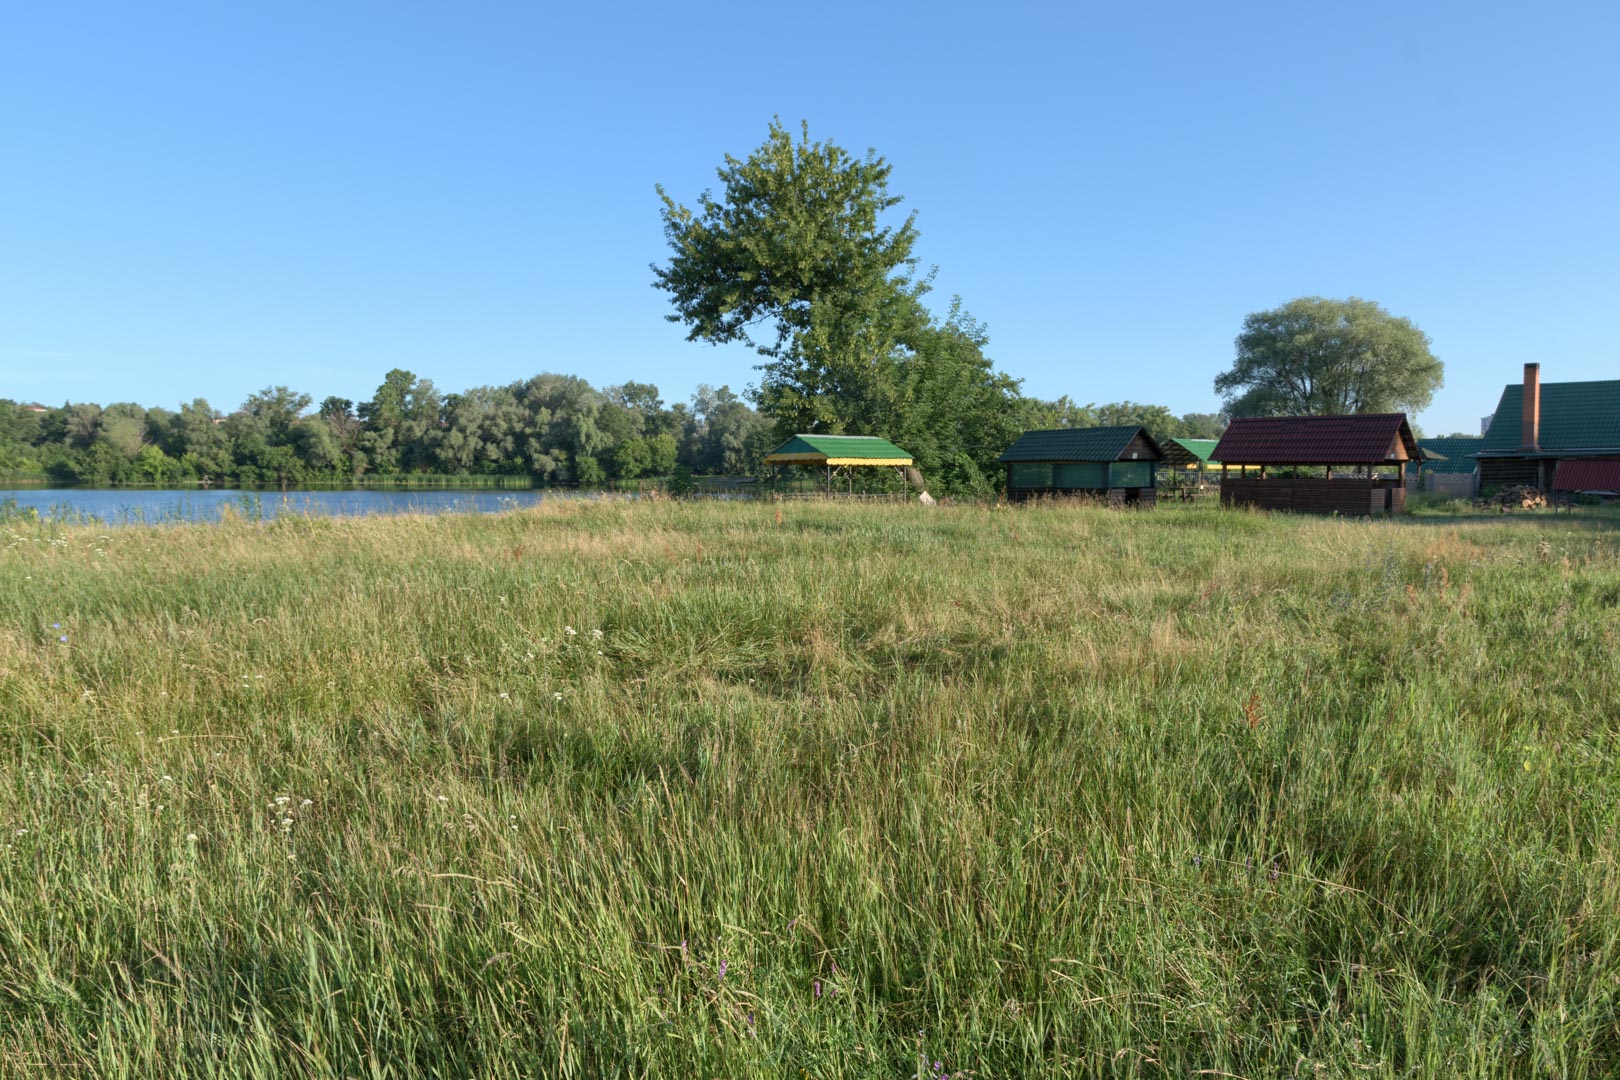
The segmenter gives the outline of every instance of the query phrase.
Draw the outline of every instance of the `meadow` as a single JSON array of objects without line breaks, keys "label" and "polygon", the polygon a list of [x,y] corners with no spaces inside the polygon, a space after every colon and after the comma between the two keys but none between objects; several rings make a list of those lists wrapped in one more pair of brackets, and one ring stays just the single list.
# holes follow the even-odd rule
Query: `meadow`
[{"label": "meadow", "polygon": [[561,501],[506,515],[253,521],[108,529],[17,520],[0,524],[0,1077],[101,1077],[1609,1077],[1620,1073],[1620,533],[1602,518],[1343,520],[1219,511]]}]

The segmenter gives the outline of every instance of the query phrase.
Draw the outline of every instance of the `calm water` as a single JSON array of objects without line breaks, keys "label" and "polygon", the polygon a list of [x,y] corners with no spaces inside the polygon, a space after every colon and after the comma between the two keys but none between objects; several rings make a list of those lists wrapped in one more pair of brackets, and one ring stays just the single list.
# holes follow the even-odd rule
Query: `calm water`
[{"label": "calm water", "polygon": [[589,496],[538,491],[450,490],[323,490],[263,491],[180,489],[122,489],[22,488],[0,490],[0,504],[16,503],[20,508],[36,508],[42,516],[93,519],[110,524],[219,520],[226,509],[248,518],[271,518],[281,514],[332,516],[354,516],[409,513],[488,513],[528,507],[545,498],[576,498]]}]

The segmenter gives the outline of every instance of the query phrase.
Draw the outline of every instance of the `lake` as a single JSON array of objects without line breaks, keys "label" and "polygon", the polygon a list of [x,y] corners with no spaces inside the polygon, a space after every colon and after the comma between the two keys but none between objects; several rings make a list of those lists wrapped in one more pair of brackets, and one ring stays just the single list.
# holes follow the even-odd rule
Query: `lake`
[{"label": "lake", "polygon": [[0,490],[0,507],[14,502],[20,509],[36,509],[42,516],[72,519],[83,518],[113,524],[218,521],[227,510],[248,518],[272,518],[282,514],[342,517],[412,513],[493,513],[532,506],[543,498],[576,498],[593,496],[540,490],[292,490],[287,492],[226,489],[129,489],[19,488]]}]

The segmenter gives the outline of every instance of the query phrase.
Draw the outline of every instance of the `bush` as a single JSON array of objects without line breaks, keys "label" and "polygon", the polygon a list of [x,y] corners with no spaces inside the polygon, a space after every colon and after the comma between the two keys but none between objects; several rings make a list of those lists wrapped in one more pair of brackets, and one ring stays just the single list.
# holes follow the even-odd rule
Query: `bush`
[{"label": "bush", "polygon": [[673,471],[665,486],[666,493],[673,497],[681,498],[689,496],[696,491],[696,483],[691,469],[684,465],[678,465]]}]

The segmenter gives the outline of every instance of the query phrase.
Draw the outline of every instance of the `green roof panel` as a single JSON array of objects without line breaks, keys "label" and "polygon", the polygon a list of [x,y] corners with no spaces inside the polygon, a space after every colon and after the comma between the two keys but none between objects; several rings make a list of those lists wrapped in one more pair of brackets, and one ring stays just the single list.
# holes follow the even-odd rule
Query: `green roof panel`
[{"label": "green roof panel", "polygon": [[1427,459],[1421,465],[1422,471],[1443,474],[1469,474],[1475,471],[1477,464],[1472,456],[1482,448],[1485,440],[1476,436],[1455,436],[1419,439],[1419,444]]},{"label": "green roof panel", "polygon": [[1177,437],[1168,440],[1178,445],[1205,464],[1220,464],[1212,461],[1210,456],[1219,440],[1215,439],[1204,439],[1182,438]]},{"label": "green roof panel", "polygon": [[1026,431],[999,457],[1002,462],[1104,462],[1117,460],[1132,440],[1142,429],[1137,425]]},{"label": "green roof panel", "polygon": [[[1620,380],[1541,383],[1540,449],[1542,453],[1585,450],[1607,450],[1620,448]],[[1479,454],[1518,456],[1522,437],[1522,384],[1516,383],[1505,387]]]},{"label": "green roof panel", "polygon": [[873,436],[798,434],[771,452],[768,456],[812,454],[829,458],[902,459],[908,462],[913,456],[886,439]]}]

